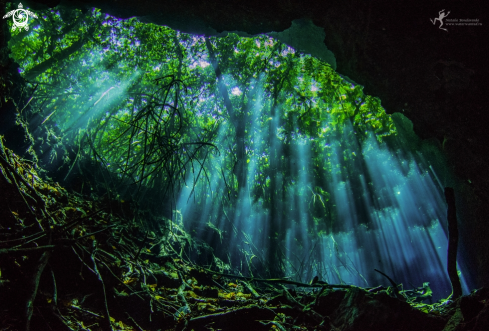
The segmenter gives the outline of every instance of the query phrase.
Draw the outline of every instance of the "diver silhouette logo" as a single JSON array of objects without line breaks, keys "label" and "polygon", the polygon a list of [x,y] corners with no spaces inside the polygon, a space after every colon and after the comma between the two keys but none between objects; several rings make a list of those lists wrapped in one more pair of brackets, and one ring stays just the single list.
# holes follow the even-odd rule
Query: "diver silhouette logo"
[{"label": "diver silhouette logo", "polygon": [[436,21],[439,21],[440,23],[439,29],[440,29],[444,30],[448,32],[449,31],[445,28],[442,28],[443,24],[443,22],[442,20],[450,14],[450,11],[447,12],[449,13],[444,13],[445,9],[442,9],[439,13],[439,17],[437,18],[431,19],[430,17],[430,21],[435,25]]},{"label": "diver silhouette logo", "polygon": [[27,22],[28,23],[29,14],[30,15],[35,18],[38,18],[34,13],[28,10],[23,9],[23,5],[19,2],[18,9],[10,11],[5,16],[4,14],[3,19],[7,18],[11,16],[12,16],[14,25],[13,23],[12,31],[15,31],[17,27],[21,30],[23,27],[27,32],[29,28],[28,28]]}]

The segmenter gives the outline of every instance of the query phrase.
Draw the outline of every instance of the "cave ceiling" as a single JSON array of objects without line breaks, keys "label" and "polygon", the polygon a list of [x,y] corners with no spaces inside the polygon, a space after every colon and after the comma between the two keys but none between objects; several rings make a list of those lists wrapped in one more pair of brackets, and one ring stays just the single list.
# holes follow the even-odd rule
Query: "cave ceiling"
[{"label": "cave ceiling", "polygon": [[[423,139],[431,138],[445,149],[458,177],[476,184],[474,190],[484,201],[489,198],[489,182],[486,173],[489,163],[486,127],[487,107],[483,100],[487,92],[488,62],[489,57],[487,43],[483,41],[488,34],[486,21],[487,13],[481,11],[483,1],[394,1],[319,1],[315,0],[247,1],[242,0],[188,1],[111,0],[95,1],[86,0],[76,1],[40,0],[24,3],[34,9],[61,5],[67,8],[86,8],[97,7],[110,14],[122,18],[137,16],[143,21],[169,26],[184,32],[209,35],[219,35],[228,31],[239,31],[243,35],[279,32],[289,29],[293,24],[313,24],[324,32],[324,44],[316,47],[333,54],[334,65],[339,73],[365,86],[365,93],[380,97],[387,113],[401,112],[413,121],[415,132]],[[483,26],[453,26],[445,31],[430,23],[443,8],[451,12],[451,17],[479,19]],[[305,39],[317,41],[321,39],[321,31]]]}]

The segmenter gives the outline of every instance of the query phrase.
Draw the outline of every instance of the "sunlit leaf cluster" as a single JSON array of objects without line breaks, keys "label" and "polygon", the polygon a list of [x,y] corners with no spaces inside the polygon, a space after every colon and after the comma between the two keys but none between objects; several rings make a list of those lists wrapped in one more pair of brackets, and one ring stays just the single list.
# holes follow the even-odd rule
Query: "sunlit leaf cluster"
[{"label": "sunlit leaf cluster", "polygon": [[[394,122],[385,112],[378,98],[365,95],[362,86],[353,84],[340,76],[328,65],[313,57],[302,54],[266,35],[247,38],[230,33],[225,37],[207,37],[185,34],[166,27],[143,23],[134,18],[123,20],[112,17],[97,10],[61,10],[44,10],[28,32],[14,32],[9,43],[12,57],[19,64],[22,74],[35,90],[29,113],[22,114],[28,122],[37,118],[48,135],[37,147],[42,153],[51,150],[51,162],[65,152],[64,161],[70,165],[83,158],[89,158],[138,191],[151,190],[158,193],[151,198],[165,200],[184,186],[189,186],[197,197],[207,198],[212,179],[222,180],[223,184],[213,193],[226,197],[226,202],[232,205],[243,189],[249,190],[253,201],[263,201],[265,208],[272,208],[277,197],[295,192],[307,199],[310,214],[319,225],[323,219],[335,220],[328,186],[333,172],[341,172],[347,177],[353,173],[353,166],[361,156],[357,146],[343,146],[343,155],[335,155],[332,146],[339,146],[342,135],[355,135],[360,142],[372,131],[380,142],[383,137],[395,134]],[[294,151],[302,148],[309,151],[309,157],[299,165],[292,162]],[[295,191],[302,172],[311,184]],[[76,159],[67,157],[68,149],[75,150]],[[345,130],[350,124],[354,130]]]}]

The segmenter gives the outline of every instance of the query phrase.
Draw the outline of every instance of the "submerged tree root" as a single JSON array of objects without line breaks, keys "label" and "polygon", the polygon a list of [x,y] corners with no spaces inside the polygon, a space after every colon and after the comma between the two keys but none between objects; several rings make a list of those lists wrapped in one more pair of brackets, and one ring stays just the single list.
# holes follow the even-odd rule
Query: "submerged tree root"
[{"label": "submerged tree root", "polygon": [[[155,238],[135,220],[125,220],[108,212],[109,208],[100,201],[89,201],[68,193],[56,184],[44,182],[18,158],[12,156],[0,167],[3,192],[10,192],[0,201],[3,214],[0,225],[0,330],[265,330],[431,330],[483,330],[489,319],[489,289],[482,289],[455,301],[446,300],[430,305],[410,300],[399,300],[395,295],[404,292],[378,287],[368,289],[342,284],[327,284],[315,279],[310,285],[285,279],[266,279],[238,276],[204,268],[183,259],[181,253],[187,242],[184,230],[174,224],[170,235],[159,242],[160,252],[155,252]],[[27,208],[21,195],[36,190],[42,200]],[[13,182],[12,170],[24,179]],[[56,219],[56,223],[44,213],[44,209]],[[24,184],[28,182],[32,190]]]}]

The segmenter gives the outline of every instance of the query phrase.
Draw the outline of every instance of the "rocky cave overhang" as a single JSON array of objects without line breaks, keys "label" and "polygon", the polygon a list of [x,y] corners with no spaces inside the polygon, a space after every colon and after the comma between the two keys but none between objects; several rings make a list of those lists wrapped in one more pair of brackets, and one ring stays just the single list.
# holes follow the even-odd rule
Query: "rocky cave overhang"
[{"label": "rocky cave overhang", "polygon": [[[467,192],[472,195],[470,208],[473,216],[465,221],[464,227],[472,229],[467,233],[475,244],[470,253],[477,255],[481,283],[486,285],[489,273],[489,250],[483,241],[489,235],[489,226],[484,221],[488,211],[489,183],[487,172],[489,161],[489,149],[486,143],[484,94],[488,76],[487,49],[481,39],[487,35],[487,23],[481,26],[452,28],[448,31],[440,30],[429,21],[442,9],[438,3],[403,1],[396,1],[395,6],[386,1],[373,2],[292,0],[286,1],[153,1],[106,0],[102,1],[61,1],[62,5],[69,8],[87,8],[96,7],[112,15],[123,18],[138,16],[142,21],[165,25],[186,32],[210,35],[218,35],[226,31],[239,31],[245,35],[284,31],[294,23],[309,22],[324,30],[324,44],[304,51],[317,56],[314,52],[332,52],[339,73],[365,86],[366,93],[380,97],[387,113],[401,112],[413,122],[415,132],[423,139],[433,139],[446,153],[457,176],[467,182]],[[484,19],[479,9],[482,1],[472,1],[468,3],[442,3],[454,16]],[[56,0],[27,2],[32,9],[58,6],[61,2]]]},{"label": "rocky cave overhang", "polygon": [[[305,52],[321,58],[333,65],[340,74],[364,86],[367,93],[381,97],[384,108],[390,113],[399,112],[404,114],[413,122],[416,133],[423,139],[430,139],[446,153],[453,169],[460,179],[466,182],[467,206],[472,218],[464,218],[460,226],[466,229],[463,241],[471,243],[468,252],[478,264],[474,264],[480,277],[479,284],[488,286],[489,264],[489,250],[485,243],[489,230],[485,217],[489,209],[486,202],[489,197],[487,172],[489,155],[485,141],[484,95],[488,68],[482,36],[487,35],[485,26],[454,30],[447,33],[436,28],[428,21],[442,8],[435,4],[415,5],[411,2],[399,1],[395,7],[384,2],[355,4],[349,1],[325,3],[295,0],[279,2],[268,5],[258,2],[226,2],[222,0],[210,3],[204,2],[171,1],[155,3],[143,0],[138,2],[115,0],[111,1],[80,1],[69,5],[80,8],[97,7],[117,17],[137,16],[142,20],[163,25],[189,32],[212,35],[219,35],[226,31],[238,31],[245,36],[274,31],[276,37]],[[473,324],[463,323],[464,328],[475,330],[487,321],[487,302],[479,320],[474,319],[474,311],[481,311],[483,296],[487,296],[487,288],[461,300],[459,309],[450,319],[432,318],[430,322],[412,323],[418,319],[411,311],[403,312],[392,298],[384,296],[377,307],[365,306],[370,319],[378,321],[386,315],[384,308],[392,308],[405,319],[393,321],[398,325],[409,324],[411,329],[437,329],[452,330],[461,325],[461,316]],[[324,308],[323,302],[333,302],[339,307],[333,324],[355,327],[348,318],[351,307],[340,303],[343,298],[341,292],[326,293],[321,297],[321,291],[315,300],[308,303],[302,310],[317,302]],[[444,7],[461,16],[479,18],[478,5],[474,3],[449,7],[444,3]],[[57,200],[69,199],[59,186],[43,185],[43,189]],[[348,292],[345,302],[359,301],[366,302],[369,295],[354,289]],[[269,303],[294,304],[296,293],[285,292]],[[56,6],[60,1],[38,1],[28,4],[32,9],[36,6]],[[295,29],[309,30],[308,38],[292,40]],[[244,316],[261,312],[257,307],[237,309]],[[235,292],[224,294],[214,288],[211,295],[226,300]],[[161,273],[162,281],[174,282],[180,277]],[[200,300],[197,285],[191,282],[195,292],[193,299]],[[122,291],[118,297],[119,302],[125,303],[127,295]],[[206,318],[218,323],[217,317],[210,313]],[[53,266],[57,272],[65,269],[65,265]],[[213,306],[207,302],[204,308],[212,312]],[[206,278],[199,272],[199,286]],[[193,317],[191,327],[202,321]],[[151,291],[156,300],[163,299],[154,293],[154,287]],[[111,320],[107,313],[106,322],[110,329]],[[175,319],[180,318],[183,311],[178,310]],[[50,298],[46,293],[41,293],[41,299]],[[288,321],[276,320],[277,326]],[[323,311],[324,315],[330,315],[331,311]],[[92,274],[95,285],[100,285]],[[67,208],[76,213],[76,208]],[[128,306],[134,304],[127,300]],[[129,318],[140,329],[133,319]]]}]

